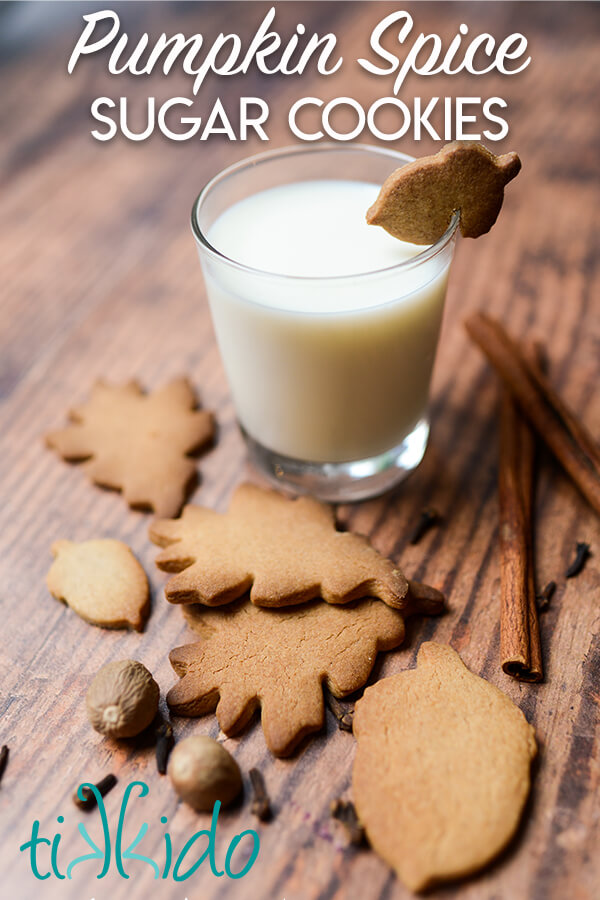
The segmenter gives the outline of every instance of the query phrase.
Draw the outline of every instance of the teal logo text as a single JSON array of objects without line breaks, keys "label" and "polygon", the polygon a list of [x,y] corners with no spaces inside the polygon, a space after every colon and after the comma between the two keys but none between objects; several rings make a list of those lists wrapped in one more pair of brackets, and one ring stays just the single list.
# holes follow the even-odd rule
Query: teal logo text
[{"label": "teal logo text", "polygon": [[[130,877],[127,864],[135,862],[150,866],[155,880],[172,878],[176,882],[187,881],[206,861],[215,877],[226,876],[231,879],[240,879],[252,868],[259,854],[260,842],[257,832],[252,829],[243,830],[231,840],[220,866],[217,861],[216,839],[218,820],[221,805],[218,800],[214,805],[210,828],[197,831],[188,839],[178,853],[174,851],[172,838],[167,830],[164,835],[164,857],[159,862],[141,852],[141,845],[149,827],[147,823],[142,824],[136,837],[124,849],[123,838],[127,808],[133,791],[139,789],[138,799],[149,795],[149,787],[144,781],[134,781],[126,787],[122,800],[113,841],[103,799],[95,785],[86,783],[79,786],[78,794],[83,800],[82,789],[87,788],[94,794],[98,807],[101,834],[97,841],[92,838],[83,822],[78,825],[78,830],[89,851],[69,861],[60,860],[59,846],[62,835],[57,832],[51,839],[40,834],[40,822],[36,819],[32,825],[30,838],[18,848],[23,852],[28,852],[31,871],[36,879],[45,880],[53,877],[60,880],[71,879],[75,867],[97,868],[96,877],[100,880],[107,875],[112,865],[125,880]],[[64,816],[60,815],[56,818],[59,824],[64,823]],[[167,825],[167,817],[161,815],[160,822]]]}]

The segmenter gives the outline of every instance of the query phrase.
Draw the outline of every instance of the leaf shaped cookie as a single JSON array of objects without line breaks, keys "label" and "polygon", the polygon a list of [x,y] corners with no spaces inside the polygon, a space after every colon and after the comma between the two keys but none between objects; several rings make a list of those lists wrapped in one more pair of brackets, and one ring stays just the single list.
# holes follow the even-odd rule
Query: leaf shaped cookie
[{"label": "leaf shaped cookie", "polygon": [[393,649],[403,641],[405,630],[401,613],[375,600],[365,600],[349,606],[331,606],[316,602],[289,610],[260,609],[242,600],[223,609],[211,610],[196,606],[185,607],[188,624],[202,635],[202,641],[174,649],[170,655],[171,664],[181,679],[168,693],[167,702],[172,714],[198,717],[215,710],[220,727],[229,736],[241,731],[260,706],[266,745],[277,756],[288,756],[304,736],[321,728],[324,720],[323,682],[336,697],[343,697],[364,685],[374,665],[377,652]]},{"label": "leaf shaped cookie", "polygon": [[150,530],[151,540],[167,549],[156,558],[157,566],[166,571],[180,573],[168,581],[165,593],[169,601],[175,603],[200,603],[210,606],[222,605],[240,597],[250,589],[250,600],[258,606],[275,607],[298,604],[320,596],[329,603],[340,604],[365,596],[378,597],[391,607],[402,608],[409,587],[400,569],[378,553],[364,537],[336,531],[333,510],[312,498],[303,496],[292,501],[277,492],[242,483],[235,491],[228,512],[223,515],[202,507],[186,506],[180,519],[153,523]]},{"label": "leaf shaped cookie", "polygon": [[55,559],[47,575],[47,587],[53,596],[69,605],[80,617],[93,624],[108,628],[133,628],[141,631],[150,607],[150,600],[148,582],[145,572],[129,548],[122,542],[110,539],[98,539],[77,543],[66,540],[56,541],[52,546],[52,552]]},{"label": "leaf shaped cookie", "polygon": [[505,846],[515,832],[530,788],[530,764],[537,751],[533,728],[508,697],[492,685],[469,671],[452,648],[434,643],[424,643],[419,650],[417,668],[386,678],[367,688],[362,699],[357,702],[353,726],[358,743],[353,772],[353,793],[355,805],[373,848],[388,862],[411,890],[420,891],[437,882],[470,874],[488,862]]},{"label": "leaf shaped cookie", "polygon": [[199,449],[212,439],[215,430],[211,412],[197,410],[194,392],[186,378],[180,378],[149,394],[145,394],[135,380],[120,386],[110,386],[100,382],[94,385],[89,402],[70,413],[73,424],[47,435],[46,442],[68,461],[89,460],[83,464],[92,481],[103,486],[122,490],[125,499],[131,507],[152,508],[159,515],[177,515],[183,503],[187,487],[196,474],[196,465],[187,455]]},{"label": "leaf shaped cookie", "polygon": [[497,157],[478,142],[455,142],[447,145],[435,155],[420,158],[397,169],[386,179],[375,202],[367,212],[367,223],[381,226],[396,238],[417,244],[432,244],[442,236],[450,224],[454,212],[460,209],[460,229],[463,236],[475,238],[489,231],[495,222],[502,206],[505,185],[517,175],[521,167],[520,159],[514,151]]}]

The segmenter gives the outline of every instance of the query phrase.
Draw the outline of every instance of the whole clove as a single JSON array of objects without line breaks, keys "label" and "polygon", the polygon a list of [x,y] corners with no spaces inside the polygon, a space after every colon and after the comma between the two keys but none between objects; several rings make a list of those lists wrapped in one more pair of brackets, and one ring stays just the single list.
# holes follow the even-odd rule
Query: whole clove
[{"label": "whole clove", "polygon": [[7,766],[10,751],[8,745],[3,745],[0,750],[0,781],[1,781]]},{"label": "whole clove", "polygon": [[348,732],[352,732],[352,725],[354,712],[353,709],[345,707],[338,699],[333,696],[329,690],[325,689],[324,693],[326,705],[333,714],[337,721],[339,729]]},{"label": "whole clove", "polygon": [[[90,811],[96,807],[97,803],[95,795],[89,787],[84,787],[80,786],[82,796],[80,796],[79,789],[75,791],[72,798],[75,805],[80,809],[86,811]],[[117,784],[117,777],[113,774],[109,774],[100,780],[95,786],[102,798]]]},{"label": "whole clove", "polygon": [[577,576],[582,570],[589,556],[591,556],[590,545],[584,542],[576,542],[576,554],[574,559],[568,567],[565,573],[565,577],[568,579]]},{"label": "whole clove", "polygon": [[444,594],[433,586],[412,580],[408,580],[408,592],[405,598],[405,608],[406,614],[428,615],[439,615],[444,611],[445,601]]},{"label": "whole clove", "polygon": [[249,770],[249,774],[252,790],[251,812],[261,821],[267,821],[271,819],[273,815],[269,796],[268,795],[263,775],[258,769],[254,768]]},{"label": "whole clove", "polygon": [[365,832],[363,827],[359,820],[353,802],[337,799],[331,802],[330,810],[332,817],[339,821],[347,831],[351,844],[358,846],[364,843],[365,837]]},{"label": "whole clove", "polygon": [[414,545],[418,543],[430,528],[439,523],[441,517],[437,510],[431,507],[427,507],[421,511],[420,517],[410,536],[409,540],[410,544]]},{"label": "whole clove", "polygon": [[166,774],[168,761],[170,754],[175,742],[172,727],[170,723],[164,723],[157,729],[157,738],[155,752],[158,773],[162,775]]},{"label": "whole clove", "polygon": [[554,595],[556,588],[556,581],[549,581],[546,585],[536,596],[537,609],[542,612],[548,609],[553,595]]}]

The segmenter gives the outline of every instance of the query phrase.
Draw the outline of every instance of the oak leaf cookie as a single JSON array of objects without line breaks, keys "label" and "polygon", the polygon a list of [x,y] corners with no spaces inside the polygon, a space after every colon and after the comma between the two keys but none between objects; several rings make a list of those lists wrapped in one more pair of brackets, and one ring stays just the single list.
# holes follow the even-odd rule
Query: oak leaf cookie
[{"label": "oak leaf cookie", "polygon": [[141,631],[150,608],[150,598],[148,582],[145,572],[129,548],[122,542],[110,539],[98,539],[77,543],[67,540],[56,541],[52,546],[52,553],[55,558],[46,579],[48,589],[55,598],[64,602],[86,621],[107,628],[133,628]]},{"label": "oak leaf cookie", "polygon": [[520,159],[514,151],[497,157],[478,142],[455,142],[447,145],[434,155],[417,159],[397,169],[386,179],[375,202],[367,212],[367,223],[381,226],[396,238],[417,244],[432,244],[442,236],[450,224],[454,212],[460,209],[460,229],[463,236],[475,238],[489,231],[495,222],[502,206],[505,185],[517,175],[521,167]]},{"label": "oak leaf cookie", "polygon": [[156,558],[157,567],[169,572],[179,572],[167,584],[165,593],[169,601],[175,603],[199,603],[214,606],[231,602],[250,590],[250,600],[258,606],[278,607],[298,604],[319,597],[335,605],[366,596],[378,597],[391,607],[403,608],[409,584],[399,568],[375,550],[365,537],[336,531],[334,512],[310,496],[291,500],[278,493],[246,483],[236,489],[226,514],[191,505],[185,506],[181,519],[153,522],[149,535],[156,544],[167,548]]},{"label": "oak leaf cookie", "polygon": [[159,515],[177,515],[184,501],[187,487],[196,474],[196,465],[187,455],[200,449],[213,438],[214,424],[211,412],[196,409],[195,393],[187,379],[180,378],[147,395],[134,380],[118,387],[99,382],[94,386],[89,402],[69,413],[73,424],[46,435],[46,443],[68,461],[87,460],[83,464],[92,481],[103,486],[121,490],[130,507],[151,508]]},{"label": "oak leaf cookie", "polygon": [[257,709],[261,709],[262,726],[267,746],[277,756],[288,756],[304,736],[321,728],[324,720],[323,682],[336,697],[343,697],[364,685],[372,669],[378,652],[392,649],[402,642],[405,632],[403,617],[400,613],[375,600],[364,600],[350,606],[332,606],[315,602],[289,610],[261,609],[242,600],[223,609],[210,610],[200,606],[186,606],[185,613],[189,625],[202,636],[202,641],[174,649],[170,655],[171,664],[181,679],[168,693],[167,702],[173,715],[198,716],[215,711],[220,727],[229,736],[243,729]]},{"label": "oak leaf cookie", "polygon": [[386,860],[409,888],[418,892],[438,882],[470,874],[488,862],[505,846],[515,832],[530,788],[530,764],[537,751],[534,729],[508,697],[497,688],[469,671],[452,648],[434,643],[424,643],[419,650],[417,668],[386,678],[367,688],[362,699],[357,702],[353,726],[358,743],[353,772],[353,796],[358,815],[376,852]]}]

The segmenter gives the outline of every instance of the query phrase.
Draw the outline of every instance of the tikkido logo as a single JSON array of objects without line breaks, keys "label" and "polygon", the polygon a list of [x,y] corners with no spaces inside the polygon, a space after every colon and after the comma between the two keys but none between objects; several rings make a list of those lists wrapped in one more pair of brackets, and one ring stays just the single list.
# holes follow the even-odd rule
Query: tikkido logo
[{"label": "tikkido logo", "polygon": [[[164,834],[164,857],[158,862],[151,857],[136,851],[149,829],[147,822],[142,824],[136,837],[123,849],[126,813],[130,797],[135,788],[139,788],[139,799],[149,795],[149,787],[144,781],[134,781],[126,787],[121,804],[113,843],[103,798],[95,785],[84,782],[78,787],[78,796],[83,801],[86,789],[94,796],[100,817],[101,839],[94,841],[83,822],[77,825],[79,833],[91,851],[68,861],[59,861],[59,847],[62,835],[59,831],[51,839],[40,835],[40,822],[36,819],[32,825],[30,838],[18,848],[22,852],[29,851],[29,862],[33,876],[40,881],[53,877],[59,880],[72,879],[74,869],[81,864],[88,870],[92,864],[102,864],[96,878],[103,879],[108,873],[114,858],[114,867],[121,877],[128,880],[131,876],[125,869],[125,862],[142,863],[152,868],[154,880],[171,879],[176,882],[187,881],[207,859],[213,875],[218,878],[224,875],[231,879],[240,879],[251,870],[259,854],[260,840],[257,832],[252,829],[244,830],[232,838],[226,851],[222,870],[218,866],[216,844],[218,820],[221,804],[218,800],[214,805],[210,828],[197,831],[185,843],[178,854],[174,852],[172,837],[167,830]],[[66,818],[60,814],[56,821],[62,825]],[[167,816],[160,816],[162,826],[167,824]],[[203,848],[199,855],[196,845],[200,841]],[[40,850],[43,846],[51,848],[44,853]]]}]

